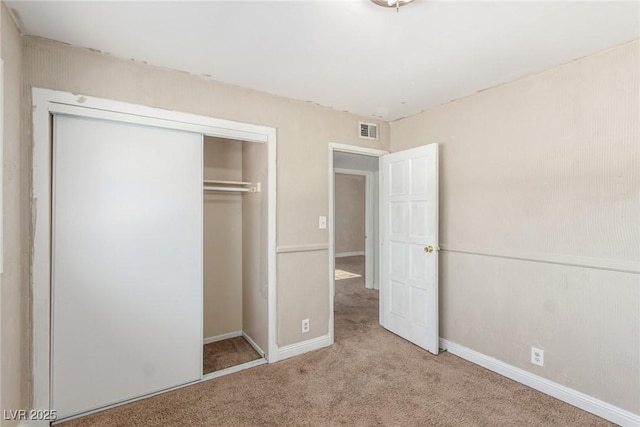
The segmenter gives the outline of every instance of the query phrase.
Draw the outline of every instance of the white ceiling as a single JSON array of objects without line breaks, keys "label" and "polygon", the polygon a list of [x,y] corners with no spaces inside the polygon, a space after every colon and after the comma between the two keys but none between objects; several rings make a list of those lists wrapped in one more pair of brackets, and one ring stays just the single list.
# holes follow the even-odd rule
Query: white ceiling
[{"label": "white ceiling", "polygon": [[639,1],[612,2],[577,1],[561,2],[524,1],[472,2],[419,0],[396,11],[379,7],[366,0],[324,1],[293,1],[119,2],[6,1],[24,33],[95,49],[120,57],[208,76],[228,83],[391,121],[504,82],[509,81],[639,38]]}]

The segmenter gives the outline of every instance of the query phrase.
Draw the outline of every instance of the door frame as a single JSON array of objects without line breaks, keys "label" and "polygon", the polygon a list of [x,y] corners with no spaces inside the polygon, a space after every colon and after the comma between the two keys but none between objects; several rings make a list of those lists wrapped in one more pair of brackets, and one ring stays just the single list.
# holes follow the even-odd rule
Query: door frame
[{"label": "door frame", "polygon": [[[32,192],[33,239],[32,276],[31,280],[33,321],[32,328],[32,408],[38,410],[50,410],[50,391],[51,297],[50,293],[51,281],[52,146],[51,139],[53,127],[52,114],[56,113],[112,120],[194,132],[206,135],[258,143],[266,143],[268,152],[268,186],[267,190],[268,208],[267,252],[268,270],[268,345],[266,357],[270,363],[277,361],[278,351],[276,336],[277,315],[276,308],[277,295],[276,276],[276,132],[275,128],[144,106],[101,98],[79,95],[68,92],[37,88],[32,88],[33,153]],[[47,420],[40,425],[49,425]]]},{"label": "door frame", "polygon": [[[331,344],[335,342],[334,338],[335,272],[335,209],[334,171],[333,156],[335,152],[339,152],[363,155],[379,158],[390,153],[388,151],[345,144],[340,143],[330,142],[328,146],[328,156],[329,208],[328,215],[329,237],[329,298],[330,302],[329,325],[329,331]],[[377,277],[380,278],[379,263],[379,259],[376,264],[378,270]],[[371,224],[372,228],[379,227],[379,220],[377,224]],[[378,258],[379,258],[379,246],[378,248]]]},{"label": "door frame", "polygon": [[[334,207],[332,217],[334,220],[329,223],[333,225],[331,231],[335,239],[335,178],[335,174],[339,174],[360,176],[364,176],[365,180],[365,262],[365,287],[368,289],[374,289],[374,265],[373,261],[375,240],[374,233],[373,190],[373,182],[374,172],[351,169],[334,168],[334,186],[329,190],[334,192]],[[337,255],[334,252],[334,259]]]}]

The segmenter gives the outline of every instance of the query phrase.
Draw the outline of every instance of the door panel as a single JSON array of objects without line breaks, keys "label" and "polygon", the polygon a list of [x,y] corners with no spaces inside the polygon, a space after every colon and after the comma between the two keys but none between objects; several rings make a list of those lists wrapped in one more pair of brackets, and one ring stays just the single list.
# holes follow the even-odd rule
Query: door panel
[{"label": "door panel", "polygon": [[391,202],[390,207],[389,219],[390,223],[390,232],[393,238],[400,239],[405,233],[405,229],[407,225],[407,207],[405,203],[399,202]]},{"label": "door panel", "polygon": [[421,326],[426,327],[428,323],[428,311],[423,309],[428,305],[428,291],[423,289],[412,287],[411,290],[411,296],[410,300],[411,304],[411,309],[412,321],[417,322]]},{"label": "door panel", "polygon": [[398,242],[390,241],[389,245],[391,249],[390,254],[390,269],[389,273],[391,277],[396,276],[400,277],[400,278],[404,277],[406,264],[405,250],[405,246]]},{"label": "door panel", "polygon": [[392,280],[390,282],[390,287],[391,313],[402,318],[406,318],[408,313],[407,307],[408,305],[407,291],[407,287],[404,283],[396,282]]},{"label": "door panel", "polygon": [[428,231],[427,222],[423,219],[428,218],[428,213],[429,203],[424,201],[414,201],[409,203],[411,208],[411,212],[410,219],[411,217],[410,230],[410,237],[413,239],[423,239],[428,238]]},{"label": "door panel", "polygon": [[426,288],[428,283],[427,274],[427,262],[423,248],[421,245],[410,245],[410,255],[411,259],[409,261],[410,269],[409,280],[418,287]]},{"label": "door panel", "polygon": [[[437,355],[439,342],[438,321],[438,195],[437,187],[438,173],[438,158],[437,143],[413,149],[395,153],[382,157],[380,170],[381,178],[380,196],[381,232],[381,260],[380,309],[382,326]],[[425,250],[430,246],[434,249],[431,253]]]},{"label": "door panel", "polygon": [[202,137],[198,134],[101,120],[67,116],[55,116],[54,128],[52,291],[52,408],[56,408],[60,419],[197,380],[201,377],[202,324]]},{"label": "door panel", "polygon": [[389,166],[388,178],[390,183],[390,189],[389,194],[393,196],[405,194],[406,190],[405,188],[406,174],[406,170],[402,162],[395,163],[391,163]]}]

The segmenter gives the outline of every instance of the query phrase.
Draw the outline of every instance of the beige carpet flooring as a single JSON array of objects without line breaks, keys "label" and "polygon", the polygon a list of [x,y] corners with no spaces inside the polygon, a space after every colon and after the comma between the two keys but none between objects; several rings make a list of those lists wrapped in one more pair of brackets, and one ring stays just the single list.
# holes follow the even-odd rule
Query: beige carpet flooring
[{"label": "beige carpet flooring", "polygon": [[[265,365],[153,397],[69,422],[64,426],[517,426],[603,426],[611,424],[590,414],[447,353],[434,356],[381,328],[378,323],[378,292],[364,289],[362,276],[336,281],[335,345],[327,348],[269,365]],[[362,270],[359,259],[338,259],[338,270],[357,272]]]},{"label": "beige carpet flooring", "polygon": [[227,368],[235,366],[262,358],[243,337],[236,337],[207,344],[203,346],[203,374],[207,374]]}]

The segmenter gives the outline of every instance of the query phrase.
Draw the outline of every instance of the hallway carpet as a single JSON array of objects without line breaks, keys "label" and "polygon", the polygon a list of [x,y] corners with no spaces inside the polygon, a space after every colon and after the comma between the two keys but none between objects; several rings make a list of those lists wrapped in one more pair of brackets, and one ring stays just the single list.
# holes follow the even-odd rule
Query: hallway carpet
[{"label": "hallway carpet", "polygon": [[[378,323],[378,291],[364,289],[362,275],[336,281],[335,345],[270,365],[265,365],[167,393],[65,423],[65,427],[80,426],[394,426],[607,426],[608,422],[448,353],[434,356],[381,328]],[[339,259],[336,267],[344,271],[353,270],[357,260]],[[310,337],[316,336],[313,323]]]}]

